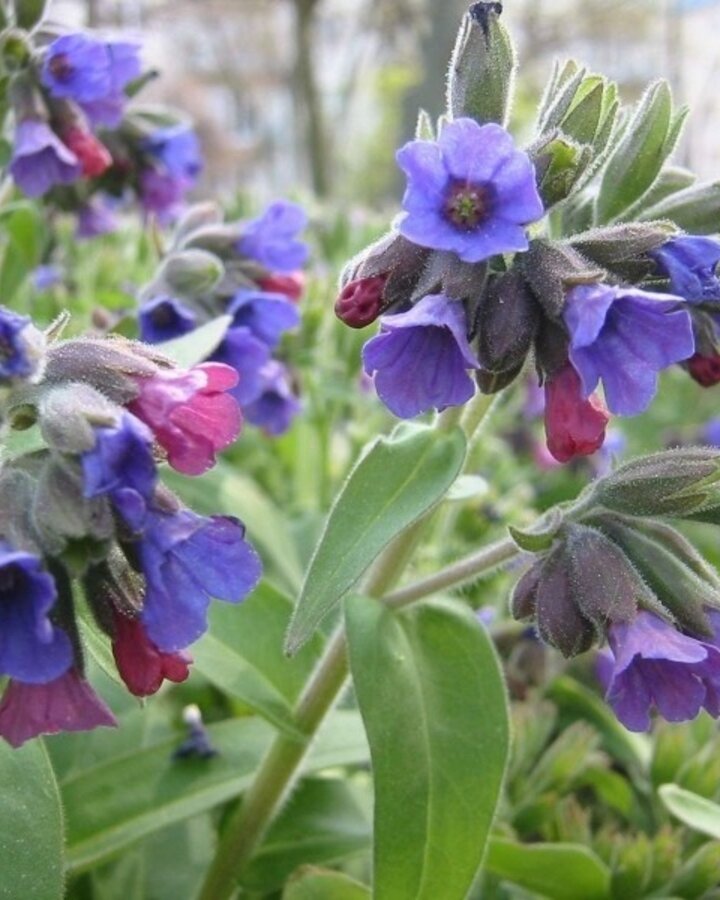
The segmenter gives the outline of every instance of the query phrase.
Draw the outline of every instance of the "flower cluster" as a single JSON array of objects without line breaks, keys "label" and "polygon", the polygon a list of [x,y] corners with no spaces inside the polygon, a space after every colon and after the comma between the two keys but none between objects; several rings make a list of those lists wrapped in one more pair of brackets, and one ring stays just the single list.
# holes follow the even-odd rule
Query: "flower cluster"
[{"label": "flower cluster", "polygon": [[154,344],[180,337],[216,317],[226,315],[233,317],[227,330],[210,358],[234,369],[239,378],[229,392],[242,407],[246,419],[272,436],[285,432],[300,408],[289,370],[273,356],[284,333],[299,324],[297,304],[305,285],[302,270],[309,250],[299,237],[307,221],[305,213],[295,204],[279,200],[270,205],[258,218],[243,222],[224,223],[220,211],[210,204],[191,207],[177,225],[174,242],[154,279],[142,290],[139,315],[141,339]]},{"label": "flower cluster", "polygon": [[18,187],[30,197],[45,196],[47,201],[78,215],[78,236],[89,237],[114,229],[113,207],[133,191],[146,211],[167,220],[179,212],[186,191],[194,185],[201,168],[201,158],[197,139],[191,127],[169,112],[127,110],[128,92],[141,77],[140,44],[133,40],[89,32],[56,33],[49,27],[27,34],[13,30],[11,44],[15,61],[8,91],[16,125],[9,171]]},{"label": "flower cluster", "polygon": [[49,342],[26,320],[0,308],[5,360],[1,373],[3,421],[10,427],[36,428],[41,449],[7,457],[0,469],[0,496],[4,512],[0,535],[0,675],[9,678],[0,706],[0,735],[15,747],[37,734],[113,725],[115,719],[85,678],[77,596],[83,593],[91,613],[109,641],[120,677],[134,696],[146,696],[158,690],[164,680],[184,681],[191,660],[185,649],[204,632],[210,597],[237,603],[253,589],[261,574],[260,562],[237,519],[222,516],[202,517],[183,507],[159,480],[158,461],[163,458],[180,473],[198,475],[214,464],[216,453],[232,443],[241,428],[241,412],[229,392],[237,383],[237,372],[220,363],[207,363],[185,371],[149,347],[121,339],[79,339]]}]

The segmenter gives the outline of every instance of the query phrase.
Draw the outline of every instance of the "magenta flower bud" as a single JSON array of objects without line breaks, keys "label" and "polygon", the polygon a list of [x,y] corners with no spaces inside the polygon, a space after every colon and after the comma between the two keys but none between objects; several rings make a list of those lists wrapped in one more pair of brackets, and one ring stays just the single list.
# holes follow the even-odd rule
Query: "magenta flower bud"
[{"label": "magenta flower bud", "polygon": [[63,731],[79,731],[90,730],[100,726],[116,726],[117,722],[109,709],[74,667],[55,680],[44,684],[28,684],[12,680],[8,684],[0,704],[0,735],[14,747],[19,747],[28,740],[42,734],[53,734]]},{"label": "magenta flower bud", "polygon": [[716,353],[708,354],[703,354],[698,352],[687,360],[686,365],[689,373],[694,380],[703,387],[712,387],[720,382],[720,355]]},{"label": "magenta flower bud", "polygon": [[136,618],[130,618],[114,610],[114,637],[112,643],[113,654],[120,676],[130,692],[135,696],[144,697],[156,693],[164,680],[180,683],[186,680],[189,675],[190,657],[182,651],[170,652],[161,651],[149,638],[141,621]]},{"label": "magenta flower bud", "polygon": [[298,302],[304,292],[306,285],[306,279],[304,273],[299,270],[288,274],[278,273],[272,273],[260,279],[258,285],[262,291],[270,293],[283,294],[293,302]]},{"label": "magenta flower bud", "polygon": [[103,143],[90,131],[75,123],[61,133],[62,141],[80,162],[83,176],[90,178],[98,177],[112,165],[112,156]]},{"label": "magenta flower bud", "polygon": [[383,305],[383,294],[388,275],[377,275],[352,281],[343,288],[335,304],[335,314],[344,324],[357,329],[363,328],[375,321],[382,311]]},{"label": "magenta flower bud", "polygon": [[587,399],[583,398],[581,381],[573,366],[569,363],[545,381],[545,426],[548,449],[556,460],[565,463],[577,456],[592,454],[601,447],[605,439],[605,430],[610,417],[604,403],[597,394],[591,394]]},{"label": "magenta flower bud", "polygon": [[242,415],[238,404],[227,392],[238,383],[238,373],[230,367],[221,363],[206,363],[187,370],[164,370],[148,378],[138,377],[139,396],[128,405],[128,409],[151,428],[157,441],[167,451],[169,464],[178,471],[188,475],[200,475],[214,465],[216,452],[230,445],[238,435],[242,422]]}]

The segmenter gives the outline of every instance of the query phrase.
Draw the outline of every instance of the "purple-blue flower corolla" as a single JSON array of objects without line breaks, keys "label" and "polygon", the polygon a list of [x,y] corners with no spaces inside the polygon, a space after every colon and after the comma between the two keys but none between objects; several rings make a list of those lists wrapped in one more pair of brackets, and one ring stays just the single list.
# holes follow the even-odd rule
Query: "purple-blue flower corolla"
[{"label": "purple-blue flower corolla", "polygon": [[140,340],[150,343],[159,343],[179,337],[197,328],[197,318],[194,312],[177,299],[172,297],[162,295],[153,298],[142,305],[139,311]]},{"label": "purple-blue flower corolla", "polygon": [[146,592],[142,614],[142,619],[149,637],[160,650],[171,651],[185,648],[205,631],[207,610],[211,597],[230,602],[240,602],[253,590],[262,575],[261,562],[252,547],[244,539],[245,529],[238,520],[228,517],[204,518],[185,509],[175,513],[150,512],[145,531],[138,545],[138,553],[146,583]]},{"label": "purple-blue flower corolla", "polygon": [[669,278],[671,292],[691,303],[720,300],[720,282],[716,273],[717,266],[720,261],[720,242],[712,238],[701,236],[681,236],[669,240],[650,254],[657,264],[661,272]]},{"label": "purple-blue flower corolla", "polygon": [[29,317],[20,315],[4,307],[0,307],[0,380],[6,378],[29,378],[36,373],[41,363],[39,355],[39,347],[35,339],[36,332]]},{"label": "purple-blue flower corolla", "polygon": [[33,554],[15,549],[0,539],[0,675],[6,675],[26,683],[39,684],[48,682],[62,675],[71,666],[73,655],[70,640],[63,630],[53,624],[49,615],[56,601],[56,589],[52,577],[43,569],[41,560]]},{"label": "purple-blue flower corolla", "polygon": [[463,304],[440,295],[428,295],[407,312],[385,316],[380,319],[381,333],[367,342],[363,349],[364,370],[373,376],[377,393],[385,405],[399,418],[410,418],[434,408],[440,410],[448,406],[463,404],[473,396],[475,388],[467,370],[480,368],[466,337],[467,326]]},{"label": "purple-blue flower corolla", "polygon": [[288,371],[278,360],[271,360],[259,370],[263,386],[259,397],[242,408],[247,420],[271,435],[278,436],[288,430],[294,418],[301,410],[301,403],[291,389]]},{"label": "purple-blue flower corolla", "polygon": [[42,82],[53,97],[73,100],[80,105],[93,123],[114,127],[120,122],[125,101],[124,90],[128,83],[140,75],[139,44],[122,40],[102,40],[85,33],[78,32],[61,36],[51,43],[44,57],[41,75]]},{"label": "purple-blue flower corolla", "polygon": [[183,207],[185,195],[191,186],[186,179],[178,177],[161,169],[151,166],[142,170],[139,175],[139,195],[142,206],[146,213],[154,214],[164,224],[171,221],[178,216]]},{"label": "purple-blue flower corolla", "polygon": [[18,187],[30,197],[39,197],[54,186],[60,184],[69,184],[80,178],[82,170],[79,160],[57,136],[46,121],[29,118],[21,121],[16,125],[13,153],[9,168],[10,173]]},{"label": "purple-blue flower corolla", "polygon": [[642,291],[637,289],[597,284],[576,286],[568,292],[563,315],[570,334],[569,359],[581,378],[584,397],[589,397],[602,379],[607,405],[611,412],[621,415],[635,415],[645,410],[656,392],[658,372],[693,355],[695,349],[691,317],[679,298]]},{"label": "purple-blue flower corolla", "polygon": [[650,728],[650,710],[654,705],[663,718],[672,722],[692,720],[706,704],[710,712],[714,712],[720,679],[720,650],[705,641],[684,635],[654,613],[640,611],[632,622],[612,624],[609,633],[609,642],[613,658],[611,668],[607,666],[607,698],[620,721],[631,731],[644,731]]},{"label": "purple-blue flower corolla", "polygon": [[297,237],[307,224],[307,215],[301,207],[291,202],[280,200],[274,202],[258,217],[245,224],[242,238],[238,243],[238,251],[243,255],[255,260],[273,272],[292,272],[304,266],[308,256],[308,246]]},{"label": "purple-blue flower corolla", "polygon": [[203,164],[199,141],[193,129],[183,123],[158,129],[140,143],[140,148],[151,157],[154,162],[160,165],[163,171],[183,181],[189,187],[196,181]]},{"label": "purple-blue flower corolla", "polygon": [[496,254],[527,250],[528,244],[525,226],[541,218],[544,210],[536,185],[534,168],[527,154],[517,148],[511,135],[497,124],[480,125],[470,118],[461,118],[444,125],[437,141],[417,140],[408,143],[397,152],[396,160],[408,178],[402,205],[404,212],[398,230],[409,240],[421,246],[454,252],[465,262],[479,262]]},{"label": "purple-blue flower corolla", "polygon": [[296,306],[288,300],[285,295],[251,290],[244,290],[236,294],[227,311],[233,318],[233,325],[248,328],[252,334],[271,348],[276,346],[284,332],[297,326],[300,321],[300,315]]},{"label": "purple-blue flower corolla", "polygon": [[118,226],[118,221],[112,210],[110,201],[104,197],[92,197],[78,209],[77,225],[75,233],[76,237],[82,239],[87,239],[115,232]]},{"label": "purple-blue flower corolla", "polygon": [[219,347],[214,351],[210,359],[230,366],[238,372],[239,379],[237,385],[228,391],[242,407],[256,400],[263,391],[262,367],[270,360],[270,351],[267,345],[253,334],[248,327],[232,327],[227,332]]}]

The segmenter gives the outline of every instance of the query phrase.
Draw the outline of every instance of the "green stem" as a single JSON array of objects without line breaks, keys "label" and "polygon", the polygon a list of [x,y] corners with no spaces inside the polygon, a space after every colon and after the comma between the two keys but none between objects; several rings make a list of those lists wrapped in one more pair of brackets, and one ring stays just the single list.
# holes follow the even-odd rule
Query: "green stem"
[{"label": "green stem", "polygon": [[[282,734],[276,735],[249,789],[226,825],[218,850],[209,870],[199,900],[227,900],[235,893],[237,880],[277,814],[300,772],[302,763],[312,739],[345,685],[349,671],[344,630],[340,627],[332,636],[297,702],[294,712],[295,723],[307,737],[306,741],[296,741]],[[408,563],[434,510],[431,510],[393,540],[374,565],[361,590],[366,596],[383,597],[396,584]],[[471,403],[463,418],[467,423],[463,428],[470,437],[469,427],[476,429],[492,404],[493,398],[478,396]],[[512,555],[509,541],[486,547],[488,561],[491,568]],[[457,425],[463,414],[459,408],[452,408],[437,417],[436,426],[439,430],[449,430]],[[482,554],[475,554],[474,570],[462,580],[480,574],[478,557]],[[403,596],[403,590],[389,597]],[[417,590],[417,584],[404,590]]]}]

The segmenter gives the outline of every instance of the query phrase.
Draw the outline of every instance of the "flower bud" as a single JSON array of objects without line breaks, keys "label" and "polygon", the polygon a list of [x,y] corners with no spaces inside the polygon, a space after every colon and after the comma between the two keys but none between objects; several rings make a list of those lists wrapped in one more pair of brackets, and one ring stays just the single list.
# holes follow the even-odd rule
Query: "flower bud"
[{"label": "flower bud", "polygon": [[563,463],[567,462],[577,456],[592,454],[601,447],[605,439],[605,430],[610,417],[604,403],[596,393],[587,398],[583,399],[580,379],[570,362],[545,381],[545,405],[544,418],[548,449],[554,458]]},{"label": "flower bud", "polygon": [[91,178],[98,177],[112,165],[112,156],[104,144],[97,139],[93,133],[77,124],[75,124],[63,130],[60,136],[63,142],[79,161],[82,167],[82,175]]},{"label": "flower bud", "polygon": [[588,262],[569,245],[539,239],[531,242],[528,252],[522,255],[521,263],[525,278],[547,316],[553,319],[559,319],[565,306],[565,297],[568,290],[580,284],[593,284],[603,280],[604,272]]},{"label": "flower bud", "polygon": [[590,648],[596,639],[596,628],[582,613],[577,603],[576,591],[568,564],[565,548],[562,544],[544,558],[541,572],[535,595],[537,627],[542,638],[556,648],[566,657],[572,657]]},{"label": "flower bud", "polygon": [[638,282],[651,273],[655,264],[648,254],[659,247],[676,232],[676,228],[670,222],[633,222],[593,229],[570,239],[569,243],[571,247],[589,261],[627,281]]},{"label": "flower bud", "polygon": [[393,304],[409,301],[417,283],[421,276],[431,251],[412,243],[395,231],[391,231],[359,254],[346,265],[340,278],[341,289],[351,282],[370,277],[383,275],[387,278],[383,294],[383,311]]},{"label": "flower bud", "polygon": [[207,251],[196,249],[188,249],[169,255],[161,266],[156,281],[165,283],[171,295],[178,295],[199,296],[210,293],[218,285],[224,274],[224,267],[222,261],[215,255]]},{"label": "flower bud", "polygon": [[720,382],[720,355],[716,352],[711,354],[696,353],[688,360],[684,364],[692,378],[699,384],[704,387],[712,387]]},{"label": "flower bud", "polygon": [[37,401],[38,420],[42,436],[49,446],[64,453],[78,454],[89,450],[94,446],[96,438],[94,430],[95,426],[112,426],[116,424],[120,410],[96,389],[87,384],[70,382],[58,385],[50,385],[42,390]]},{"label": "flower bud", "polygon": [[5,31],[0,42],[0,58],[4,71],[8,73],[16,73],[29,67],[32,56],[32,47],[28,35],[20,29],[11,29]]},{"label": "flower bud", "polygon": [[515,268],[490,280],[477,312],[477,355],[482,367],[492,372],[503,372],[515,370],[522,366],[531,347],[539,322],[540,310],[522,274]]},{"label": "flower bud", "polygon": [[262,291],[282,294],[293,302],[298,302],[302,296],[306,285],[306,279],[303,271],[298,271],[287,274],[276,273],[260,278],[258,285]]},{"label": "flower bud", "polygon": [[529,152],[536,169],[538,188],[544,207],[548,209],[570,196],[577,183],[585,173],[592,162],[593,152],[591,147],[580,145],[570,139],[551,133],[538,140]]},{"label": "flower bud", "polygon": [[182,247],[183,243],[197,231],[206,226],[212,226],[222,223],[223,215],[221,207],[215,203],[211,201],[193,204],[180,216],[176,225],[173,237],[173,246],[178,248]]},{"label": "flower bud", "polygon": [[522,575],[513,588],[510,599],[510,610],[513,618],[520,621],[534,618],[536,613],[537,593],[543,566],[543,560],[538,560]]},{"label": "flower bud", "polygon": [[492,122],[503,124],[507,121],[511,100],[516,60],[513,44],[499,17],[502,11],[502,4],[498,2],[477,2],[472,4],[462,23],[450,63],[447,104],[449,113],[455,118],[465,116],[472,117],[481,124]]},{"label": "flower bud", "polygon": [[353,328],[363,328],[375,321],[380,314],[383,306],[383,293],[387,279],[387,275],[379,275],[360,279],[350,282],[343,287],[335,305],[335,314],[343,323]]},{"label": "flower bud", "polygon": [[491,395],[502,390],[515,380],[522,370],[522,364],[516,368],[502,372],[490,372],[483,369],[476,370],[474,374],[480,392],[486,395]]}]

